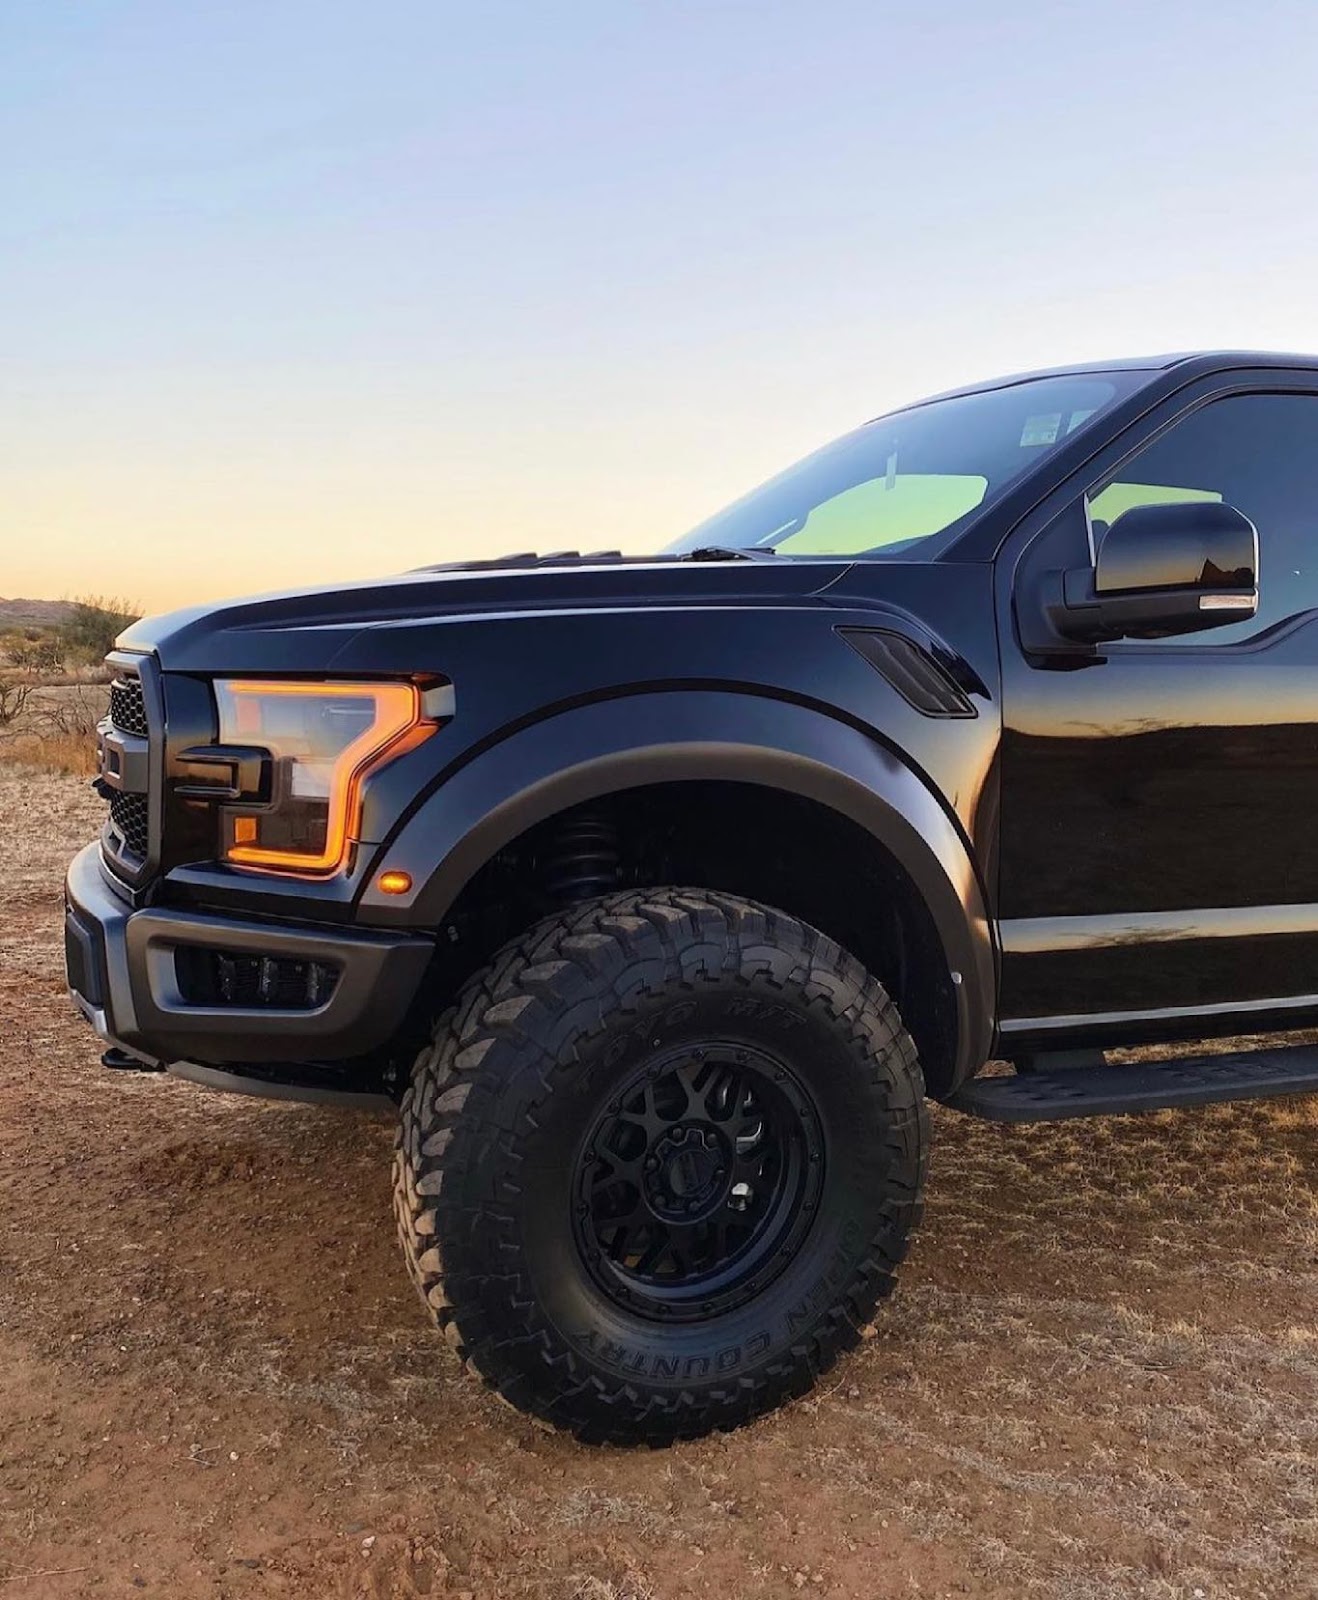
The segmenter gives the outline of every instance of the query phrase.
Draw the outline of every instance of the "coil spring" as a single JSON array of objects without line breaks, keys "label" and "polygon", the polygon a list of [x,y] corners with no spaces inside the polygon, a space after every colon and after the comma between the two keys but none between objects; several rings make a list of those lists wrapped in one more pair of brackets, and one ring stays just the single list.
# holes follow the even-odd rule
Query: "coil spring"
[{"label": "coil spring", "polygon": [[616,829],[609,818],[599,813],[580,813],[560,825],[553,837],[543,868],[543,887],[550,898],[557,902],[577,901],[606,893],[617,885],[619,858]]}]

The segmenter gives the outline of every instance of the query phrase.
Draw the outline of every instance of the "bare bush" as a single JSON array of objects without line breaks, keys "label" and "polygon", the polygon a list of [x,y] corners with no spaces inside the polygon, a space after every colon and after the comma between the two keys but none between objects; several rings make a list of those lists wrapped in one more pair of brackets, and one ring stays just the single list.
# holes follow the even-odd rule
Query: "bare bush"
[{"label": "bare bush", "polygon": [[70,691],[48,701],[33,719],[35,731],[47,736],[91,738],[95,734],[98,721],[104,712],[104,696],[93,687],[77,685]]},{"label": "bare bush", "polygon": [[26,683],[17,683],[0,681],[0,729],[7,728],[14,724],[25,712],[30,699],[32,686]]},{"label": "bare bush", "polygon": [[0,756],[6,762],[57,772],[92,775],[97,765],[96,726],[107,705],[104,686],[85,682],[64,686],[0,679]]}]

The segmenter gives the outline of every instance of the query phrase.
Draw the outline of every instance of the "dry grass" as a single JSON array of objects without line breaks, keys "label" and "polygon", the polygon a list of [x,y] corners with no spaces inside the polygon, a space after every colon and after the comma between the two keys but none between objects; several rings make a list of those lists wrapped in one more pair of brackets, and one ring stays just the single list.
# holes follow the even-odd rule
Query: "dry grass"
[{"label": "dry grass", "polygon": [[94,739],[84,734],[66,733],[39,734],[27,733],[18,735],[0,744],[0,761],[13,768],[21,768],[36,773],[90,777],[97,771],[97,753]]},{"label": "dry grass", "polygon": [[65,1008],[60,985],[59,875],[69,852],[97,829],[101,808],[74,779],[20,780],[0,767],[0,814],[22,820],[0,844],[0,1506],[0,1579],[51,1569],[85,1569],[4,1590],[60,1598],[144,1590],[172,1597],[504,1595],[539,1600],[770,1600],[802,1594],[880,1600],[972,1595],[994,1600],[1298,1600],[1318,1595],[1318,1113],[1313,1102],[1276,1102],[1149,1117],[1011,1129],[937,1113],[928,1217],[897,1294],[862,1345],[806,1400],[737,1434],[655,1453],[586,1450],[507,1412],[464,1375],[429,1329],[398,1264],[388,1221],[389,1122],[213,1095],[172,1082],[102,1073],[91,1034]]}]

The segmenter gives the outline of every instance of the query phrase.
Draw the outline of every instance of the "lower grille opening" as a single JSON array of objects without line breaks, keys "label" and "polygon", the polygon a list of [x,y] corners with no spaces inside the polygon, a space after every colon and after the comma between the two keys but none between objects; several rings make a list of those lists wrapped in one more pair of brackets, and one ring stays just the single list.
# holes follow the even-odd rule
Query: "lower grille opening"
[{"label": "lower grille opening", "polygon": [[335,992],[341,972],[337,967],[314,961],[180,945],[175,951],[175,966],[180,995],[186,1004],[213,1007],[231,1006],[246,1009],[313,1010],[325,1005]]},{"label": "lower grille opening", "polygon": [[145,794],[114,791],[110,801],[110,824],[123,842],[124,851],[134,856],[145,858],[149,848],[148,798]]}]

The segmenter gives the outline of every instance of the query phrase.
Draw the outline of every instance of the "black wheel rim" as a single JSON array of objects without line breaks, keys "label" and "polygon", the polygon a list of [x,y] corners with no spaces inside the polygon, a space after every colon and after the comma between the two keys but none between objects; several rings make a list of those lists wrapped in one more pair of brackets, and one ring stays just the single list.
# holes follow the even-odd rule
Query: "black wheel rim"
[{"label": "black wheel rim", "polygon": [[791,1260],[813,1219],[825,1168],[822,1128],[813,1102],[788,1065],[760,1049],[737,1044],[711,1043],[667,1052],[644,1065],[612,1098],[581,1147],[574,1176],[574,1219],[577,1242],[590,1274],[611,1300],[639,1314],[670,1321],[699,1319],[732,1309],[759,1294]]}]

